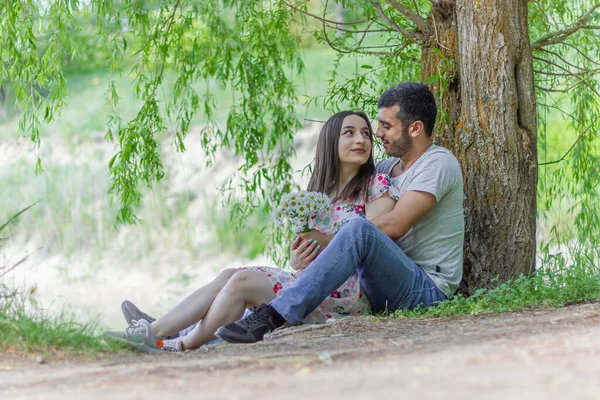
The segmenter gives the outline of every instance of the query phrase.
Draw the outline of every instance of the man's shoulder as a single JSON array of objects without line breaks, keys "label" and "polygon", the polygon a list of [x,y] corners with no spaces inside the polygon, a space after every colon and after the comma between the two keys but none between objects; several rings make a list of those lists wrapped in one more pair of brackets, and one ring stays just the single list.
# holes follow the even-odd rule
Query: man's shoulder
[{"label": "man's shoulder", "polygon": [[451,151],[441,146],[432,145],[423,156],[421,162],[416,166],[415,173],[423,174],[423,176],[429,176],[434,177],[437,182],[441,184],[445,184],[449,183],[453,186],[458,186],[462,185],[462,170],[457,159]]},{"label": "man's shoulder", "polygon": [[441,164],[439,163],[447,164],[450,166],[455,166],[460,168],[458,161],[454,154],[451,151],[444,147],[436,145],[432,145],[425,154],[423,158],[423,162],[428,164],[430,163]]},{"label": "man's shoulder", "polygon": [[452,152],[448,149],[442,146],[436,145],[431,145],[431,146],[426,153],[430,156],[437,157],[442,157],[444,158],[449,157],[455,159],[457,159],[456,158]]},{"label": "man's shoulder", "polygon": [[379,173],[390,174],[393,167],[398,163],[399,159],[395,157],[388,157],[390,158],[385,158],[381,160],[376,163],[376,173]]}]

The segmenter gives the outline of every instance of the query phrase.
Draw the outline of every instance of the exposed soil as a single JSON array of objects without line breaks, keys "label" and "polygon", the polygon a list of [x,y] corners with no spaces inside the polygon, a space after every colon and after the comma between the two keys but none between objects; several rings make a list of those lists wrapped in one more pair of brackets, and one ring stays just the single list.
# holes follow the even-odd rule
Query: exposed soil
[{"label": "exposed soil", "polygon": [[263,342],[252,345],[223,344],[180,354],[147,355],[143,354],[108,355],[92,360],[79,357],[66,359],[52,356],[42,362],[35,356],[26,358],[0,353],[0,399],[209,399],[330,398],[334,397],[398,399],[402,398],[505,399],[599,399],[600,392],[600,302],[556,309],[448,318],[397,320],[370,318],[347,318],[326,326],[290,328],[282,330]]}]

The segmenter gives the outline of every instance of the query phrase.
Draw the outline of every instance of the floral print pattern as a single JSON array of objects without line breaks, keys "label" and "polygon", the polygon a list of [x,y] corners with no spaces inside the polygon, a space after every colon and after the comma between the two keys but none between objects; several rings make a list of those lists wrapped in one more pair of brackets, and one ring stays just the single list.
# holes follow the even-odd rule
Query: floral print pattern
[{"label": "floral print pattern", "polygon": [[387,192],[389,192],[390,196],[396,200],[400,199],[399,198],[399,189],[395,185],[389,176],[385,174],[377,173],[371,180],[371,188],[369,196],[367,203],[369,203],[381,196]]},{"label": "floral print pattern", "polygon": [[[353,316],[368,315],[370,311],[370,304],[359,283],[358,275],[354,273],[344,284],[334,291],[310,314],[304,319],[302,323],[324,323],[327,319],[353,315]],[[365,218],[365,204],[359,204],[351,202],[336,201],[332,203],[331,211],[328,215],[321,214],[313,217],[309,225],[311,229],[317,229],[326,234],[331,234],[336,232],[349,220],[357,218]],[[272,284],[274,293],[279,297],[295,280],[294,273],[271,267],[250,267],[246,268],[265,273]],[[371,180],[371,182],[367,204],[387,193],[396,200],[399,198],[399,191],[387,174],[376,174]]]}]

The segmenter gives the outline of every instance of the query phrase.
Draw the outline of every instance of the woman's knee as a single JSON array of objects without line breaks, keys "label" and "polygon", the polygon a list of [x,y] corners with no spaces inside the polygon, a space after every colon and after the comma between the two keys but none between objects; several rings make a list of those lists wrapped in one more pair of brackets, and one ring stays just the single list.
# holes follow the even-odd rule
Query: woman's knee
[{"label": "woman's knee", "polygon": [[241,270],[238,268],[226,268],[219,273],[218,278],[219,279],[228,280],[236,273]]},{"label": "woman's knee", "polygon": [[224,287],[228,282],[240,269],[236,268],[228,268],[223,270],[222,270],[216,278],[215,281],[222,287]]},{"label": "woman's knee", "polygon": [[[261,272],[250,270],[237,270],[229,280],[224,289],[233,294],[244,295],[257,291],[263,288],[262,281],[263,274]],[[268,279],[266,279],[267,283]]]},{"label": "woman's knee", "polygon": [[252,276],[257,272],[255,271],[241,270],[237,270],[230,278],[227,285],[229,289],[237,290],[241,290],[249,286],[250,281],[252,280]]}]

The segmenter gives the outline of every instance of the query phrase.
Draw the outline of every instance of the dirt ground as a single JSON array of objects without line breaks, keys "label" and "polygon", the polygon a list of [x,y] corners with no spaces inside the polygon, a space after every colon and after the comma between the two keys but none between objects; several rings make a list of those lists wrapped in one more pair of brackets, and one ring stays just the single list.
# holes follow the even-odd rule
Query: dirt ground
[{"label": "dirt ground", "polygon": [[536,310],[514,313],[416,320],[360,319],[342,319],[328,326],[288,328],[260,343],[252,345],[223,344],[181,354],[137,355],[108,355],[96,360],[74,359],[50,359],[42,361],[34,356],[26,359],[4,354],[0,354],[0,399],[169,399],[173,398],[232,399],[267,399],[271,398],[300,399],[341,397],[345,398],[494,399],[600,399],[600,302],[550,310]]}]

